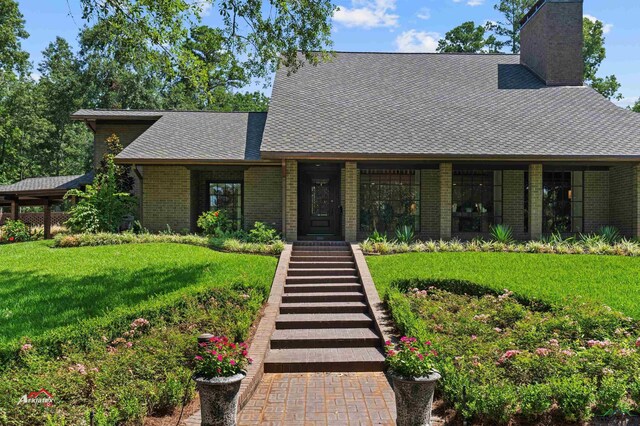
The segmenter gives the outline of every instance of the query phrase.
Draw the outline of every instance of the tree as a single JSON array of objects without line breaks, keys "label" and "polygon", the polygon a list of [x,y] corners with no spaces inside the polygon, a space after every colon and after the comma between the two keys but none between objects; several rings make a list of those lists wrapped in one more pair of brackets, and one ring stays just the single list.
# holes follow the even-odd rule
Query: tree
[{"label": "tree", "polygon": [[638,100],[631,109],[632,111],[640,113],[640,100]]},{"label": "tree", "polygon": [[37,85],[37,90],[41,92],[45,103],[44,116],[54,127],[47,141],[48,149],[44,152],[46,160],[45,174],[61,175],[81,174],[90,168],[92,135],[83,123],[71,121],[70,115],[83,106],[84,102],[84,88],[82,82],[81,67],[80,63],[73,53],[70,46],[65,39],[58,37],[43,51],[43,59],[37,68],[41,75]]},{"label": "tree", "polygon": [[464,23],[457,27],[446,33],[445,38],[439,41],[437,51],[443,53],[495,53],[499,51],[501,45],[493,35],[486,37],[486,28],[482,26],[476,26],[472,20]]},{"label": "tree", "polygon": [[22,14],[20,13],[17,2],[13,0],[0,0],[0,78],[6,78],[6,74],[11,74],[15,72],[21,75],[25,74],[29,67],[28,59],[29,57],[28,53],[22,50],[21,44],[21,40],[28,38],[29,35],[24,27],[25,22]]},{"label": "tree", "polygon": [[280,63],[291,71],[297,70],[304,62],[317,63],[326,56],[325,50],[330,44],[331,18],[335,9],[330,0],[280,0],[267,2],[263,0],[207,0],[195,1],[173,0],[156,1],[140,0],[81,0],[83,7],[83,18],[89,20],[108,21],[116,26],[126,52],[138,46],[149,47],[146,57],[140,58],[161,70],[171,80],[179,76],[199,90],[205,90],[210,80],[206,61],[191,49],[188,42],[193,35],[190,30],[193,22],[198,22],[202,16],[204,8],[216,7],[223,23],[219,29],[223,49],[233,54],[237,61],[250,77],[267,77]]},{"label": "tree", "polygon": [[105,174],[109,173],[109,168],[113,167],[113,171],[118,192],[132,193],[135,181],[131,175],[131,166],[127,165],[115,165],[115,156],[124,150],[119,138],[116,134],[113,134],[105,140],[107,150],[102,159],[99,172]]},{"label": "tree", "polygon": [[621,99],[622,95],[619,92],[621,85],[614,74],[603,78],[597,76],[598,71],[600,66],[606,57],[605,40],[603,27],[603,23],[597,20],[593,21],[585,17],[583,23],[584,44],[583,48],[584,68],[584,77],[585,83],[589,85],[608,99]]},{"label": "tree", "polygon": [[494,9],[500,12],[503,16],[503,20],[493,23],[488,24],[487,28],[499,36],[504,37],[508,40],[502,44],[505,46],[510,46],[511,53],[516,54],[520,52],[520,22],[526,14],[535,4],[537,0],[500,0],[500,2],[494,6]]}]

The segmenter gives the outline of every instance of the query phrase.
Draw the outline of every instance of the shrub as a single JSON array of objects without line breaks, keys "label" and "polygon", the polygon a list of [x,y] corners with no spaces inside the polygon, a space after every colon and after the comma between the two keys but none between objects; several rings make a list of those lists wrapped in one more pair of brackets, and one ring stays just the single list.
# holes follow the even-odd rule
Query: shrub
[{"label": "shrub", "polygon": [[592,406],[595,402],[595,385],[588,379],[573,375],[573,376],[556,379],[552,384],[553,393],[558,406],[564,417],[568,422],[587,421],[592,418]]},{"label": "shrub", "polygon": [[174,243],[187,244],[205,247],[209,246],[209,240],[205,237],[194,235],[162,234],[135,234],[131,232],[123,233],[102,233],[92,234],[86,233],[82,234],[62,235],[57,235],[54,239],[54,247],[64,248],[94,246],[129,244],[160,243]]},{"label": "shrub", "polygon": [[247,239],[249,243],[267,244],[271,244],[275,242],[280,240],[279,236],[276,230],[261,222],[255,222],[254,227],[249,231]]},{"label": "shrub", "polygon": [[483,418],[486,424],[507,424],[512,417],[516,413],[518,398],[514,386],[504,382],[500,382],[484,386],[480,389],[480,400],[476,403]]},{"label": "shrub", "polygon": [[197,226],[202,229],[205,235],[212,236],[219,236],[224,234],[233,230],[233,226],[226,213],[226,212],[218,210],[219,211],[208,211],[201,214],[197,221]]},{"label": "shrub", "polygon": [[527,420],[534,420],[538,417],[544,414],[551,408],[552,402],[552,393],[550,385],[542,383],[544,384],[530,384],[519,388],[519,394],[521,413]]},{"label": "shrub", "polygon": [[490,230],[491,236],[494,241],[505,244],[509,244],[514,241],[512,228],[509,225],[498,224],[491,227]]},{"label": "shrub", "polygon": [[408,244],[412,242],[415,237],[415,234],[412,227],[407,225],[402,226],[396,229],[396,238],[399,243],[404,244]]},{"label": "shrub", "polygon": [[621,413],[625,413],[629,411],[631,407],[626,400],[627,394],[627,382],[626,378],[617,378],[610,374],[603,377],[596,393],[596,413],[600,415],[611,415]]},{"label": "shrub", "polygon": [[376,228],[368,237],[367,240],[368,241],[372,243],[385,243],[387,242],[387,238],[386,234],[379,233]]},{"label": "shrub", "polygon": [[70,217],[65,224],[73,233],[82,232],[94,233],[101,232],[117,232],[120,228],[126,215],[132,214],[135,206],[135,201],[131,194],[119,191],[116,173],[116,166],[111,157],[106,157],[106,167],[104,172],[97,175],[93,185],[87,185],[86,190],[73,189],[67,192],[65,199],[76,197],[80,200],[70,208],[69,213]]},{"label": "shrub", "polygon": [[598,236],[600,236],[604,242],[611,244],[618,242],[621,238],[620,232],[616,227],[612,226],[604,226],[598,229]]},{"label": "shrub", "polygon": [[7,220],[4,225],[0,229],[0,243],[9,243],[26,242],[32,240],[32,235],[28,226],[19,220]]}]

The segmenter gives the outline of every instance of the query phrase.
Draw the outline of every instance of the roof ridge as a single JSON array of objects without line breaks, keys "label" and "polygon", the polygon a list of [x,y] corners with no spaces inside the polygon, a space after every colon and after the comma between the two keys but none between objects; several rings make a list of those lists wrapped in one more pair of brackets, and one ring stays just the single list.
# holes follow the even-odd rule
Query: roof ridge
[{"label": "roof ridge", "polygon": [[267,113],[267,111],[223,111],[201,110],[178,110],[164,109],[166,110],[158,109],[120,109],[98,108],[83,108],[78,111],[86,110],[84,111],[107,112],[126,112],[131,113],[144,112],[171,113],[207,113],[230,114],[238,114],[261,113]]},{"label": "roof ridge", "polygon": [[[519,56],[521,54],[496,52],[479,53],[473,52],[400,52],[378,51],[356,51],[336,50],[328,53],[345,54],[360,54],[383,55],[424,55],[443,56],[447,55],[458,56],[485,56],[489,57],[496,56]],[[320,51],[315,51],[311,53],[320,53]]]}]

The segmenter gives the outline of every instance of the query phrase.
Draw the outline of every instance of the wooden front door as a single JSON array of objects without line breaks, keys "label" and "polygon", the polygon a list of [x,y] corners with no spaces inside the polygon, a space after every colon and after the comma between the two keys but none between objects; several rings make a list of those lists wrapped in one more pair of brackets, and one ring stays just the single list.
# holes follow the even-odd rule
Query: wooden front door
[{"label": "wooden front door", "polygon": [[321,239],[336,239],[341,237],[340,174],[339,167],[319,166],[312,165],[308,167],[301,167],[299,175],[299,228],[301,236],[314,237]]}]

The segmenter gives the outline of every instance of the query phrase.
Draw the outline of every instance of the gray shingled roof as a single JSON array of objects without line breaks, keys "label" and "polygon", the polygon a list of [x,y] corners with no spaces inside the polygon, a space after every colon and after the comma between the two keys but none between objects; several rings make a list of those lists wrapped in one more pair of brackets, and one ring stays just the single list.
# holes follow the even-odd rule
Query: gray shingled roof
[{"label": "gray shingled roof", "polygon": [[519,64],[519,56],[507,55],[397,54],[358,53],[339,53],[332,62],[303,68],[291,77],[282,69],[276,75],[262,146],[262,157],[277,157],[284,153],[297,153],[351,155],[418,155],[428,157],[568,157],[575,158],[640,157],[640,115],[619,108],[588,87],[547,87],[530,72]]},{"label": "gray shingled roof", "polygon": [[161,117],[146,131],[122,151],[116,158],[120,160],[131,161],[138,160],[142,162],[152,160],[156,161],[169,160],[194,161],[232,161],[245,160],[254,161],[260,159],[260,147],[267,113],[243,113],[187,112],[166,111],[161,113]]},{"label": "gray shingled roof", "polygon": [[70,189],[77,188],[90,184],[93,180],[94,174],[91,172],[84,175],[60,176],[42,177],[28,178],[9,185],[0,186],[0,194],[14,194],[18,193],[43,191],[47,192],[60,190],[59,191],[63,192]]},{"label": "gray shingled roof", "polygon": [[151,110],[129,110],[107,109],[80,109],[71,116],[72,119],[79,120],[115,119],[128,120],[154,120],[159,118],[167,111]]}]

